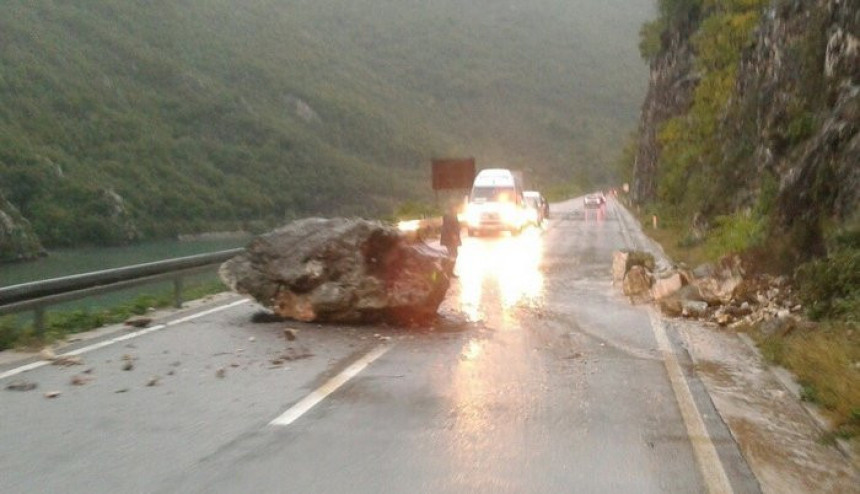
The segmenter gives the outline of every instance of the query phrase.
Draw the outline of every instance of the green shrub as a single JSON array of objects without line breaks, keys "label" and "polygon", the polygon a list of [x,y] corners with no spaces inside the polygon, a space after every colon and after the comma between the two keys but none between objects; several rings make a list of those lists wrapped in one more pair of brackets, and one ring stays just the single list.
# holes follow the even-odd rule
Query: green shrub
[{"label": "green shrub", "polygon": [[715,258],[731,253],[741,253],[760,244],[764,239],[766,220],[762,217],[750,211],[739,211],[732,215],[719,216],[715,220],[716,225],[712,230],[707,241],[707,250],[710,255]]},{"label": "green shrub", "polygon": [[846,248],[835,252],[826,258],[812,261],[801,265],[796,272],[800,298],[812,319],[841,318],[860,323],[860,248]]},{"label": "green shrub", "polygon": [[665,30],[665,23],[660,19],[643,24],[640,30],[639,51],[643,59],[650,60],[658,54],[662,47],[662,43],[661,39],[662,35]]},{"label": "green shrub", "polygon": [[0,317],[0,350],[11,348],[18,340],[20,336],[21,330],[14,317],[10,316],[5,317]]},{"label": "green shrub", "polygon": [[[0,350],[22,345],[40,344],[63,338],[67,335],[91,330],[107,325],[119,323],[134,315],[144,314],[152,308],[170,307],[173,303],[173,292],[164,292],[157,294],[143,294],[126,303],[106,309],[92,310],[88,308],[57,312],[46,311],[45,334],[41,341],[35,337],[32,324],[19,322],[16,318],[11,316],[0,318]],[[190,284],[183,290],[183,297],[187,300],[197,299],[215,293],[222,292],[225,288],[220,281],[203,281]]]}]

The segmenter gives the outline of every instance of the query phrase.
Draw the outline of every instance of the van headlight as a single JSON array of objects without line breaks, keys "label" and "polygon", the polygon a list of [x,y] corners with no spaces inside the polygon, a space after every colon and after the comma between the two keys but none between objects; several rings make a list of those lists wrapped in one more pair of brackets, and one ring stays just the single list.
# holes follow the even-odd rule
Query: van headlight
[{"label": "van headlight", "polygon": [[476,207],[471,204],[467,206],[465,213],[465,218],[468,225],[472,227],[478,227],[480,224],[480,210]]},{"label": "van headlight", "polygon": [[505,224],[510,226],[519,227],[522,223],[522,216],[521,211],[512,205],[510,205],[505,207],[500,210],[500,215],[502,220]]}]

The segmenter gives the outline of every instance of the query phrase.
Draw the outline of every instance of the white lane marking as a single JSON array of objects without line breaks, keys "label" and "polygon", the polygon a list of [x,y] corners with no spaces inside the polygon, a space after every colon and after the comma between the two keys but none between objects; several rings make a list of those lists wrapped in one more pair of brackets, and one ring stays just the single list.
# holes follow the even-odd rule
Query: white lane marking
[{"label": "white lane marking", "polygon": [[662,321],[653,309],[648,309],[652,329],[663,357],[664,363],[679,407],[704,480],[710,494],[732,494],[733,490],[718,454],[705,426],[683,373],[669,341]]},{"label": "white lane marking", "polygon": [[320,387],[291,407],[280,416],[273,420],[269,425],[274,426],[288,426],[347,382],[391,349],[393,345],[382,345],[377,347],[342,371],[342,372],[330,379]]},{"label": "white lane marking", "polygon": [[[228,304],[210,309],[162,324],[157,325],[138,331],[126,334],[87,346],[59,355],[59,357],[74,356],[80,355],[124,341],[142,336],[157,331],[231,308],[248,302],[251,299],[242,299]],[[50,361],[43,360],[21,366],[2,373],[0,373],[0,380],[17,375],[21,373],[36,369],[50,364]]]}]

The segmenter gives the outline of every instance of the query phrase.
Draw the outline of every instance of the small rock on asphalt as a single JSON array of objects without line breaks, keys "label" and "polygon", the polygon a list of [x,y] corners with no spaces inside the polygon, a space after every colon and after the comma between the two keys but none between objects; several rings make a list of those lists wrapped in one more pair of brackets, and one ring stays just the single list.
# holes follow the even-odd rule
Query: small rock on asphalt
[{"label": "small rock on asphalt", "polygon": [[226,374],[226,370],[225,368],[221,368],[216,371],[216,377],[220,379],[221,379],[225,378]]},{"label": "small rock on asphalt", "polygon": [[139,328],[143,328],[148,326],[152,323],[152,318],[141,316],[135,316],[128,319],[124,322],[124,325]]},{"label": "small rock on asphalt", "polygon": [[72,385],[76,386],[80,386],[86,384],[90,379],[80,375],[76,375],[71,378],[70,383]]},{"label": "small rock on asphalt", "polygon": [[81,357],[75,356],[60,356],[52,359],[52,365],[63,366],[68,366],[83,365],[83,361]]},{"label": "small rock on asphalt", "polygon": [[283,329],[284,337],[289,341],[295,341],[296,339],[296,332],[294,329],[288,328]]},{"label": "small rock on asphalt", "polygon": [[148,380],[146,384],[147,387],[151,387],[156,386],[160,383],[160,376],[154,376]]},{"label": "small rock on asphalt", "polygon": [[46,360],[52,361],[56,358],[56,354],[51,348],[47,347],[40,351],[39,355],[41,359]]},{"label": "small rock on asphalt", "polygon": [[44,394],[44,397],[50,399],[58,397],[62,394],[61,393],[60,391],[49,391]]},{"label": "small rock on asphalt", "polygon": [[36,389],[38,385],[36,383],[27,381],[20,380],[18,381],[14,381],[8,384],[6,387],[7,390],[16,391],[30,391]]}]

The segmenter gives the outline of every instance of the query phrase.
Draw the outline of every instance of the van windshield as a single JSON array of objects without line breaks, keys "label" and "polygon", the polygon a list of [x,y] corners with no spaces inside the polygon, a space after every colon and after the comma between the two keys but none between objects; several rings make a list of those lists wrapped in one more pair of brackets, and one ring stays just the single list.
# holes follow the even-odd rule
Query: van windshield
[{"label": "van windshield", "polygon": [[511,187],[477,187],[473,188],[471,200],[475,202],[515,202],[515,190]]}]

